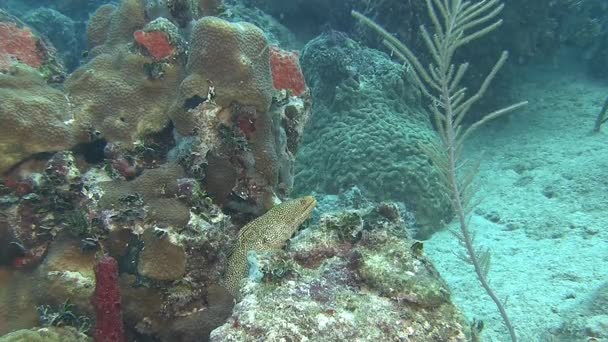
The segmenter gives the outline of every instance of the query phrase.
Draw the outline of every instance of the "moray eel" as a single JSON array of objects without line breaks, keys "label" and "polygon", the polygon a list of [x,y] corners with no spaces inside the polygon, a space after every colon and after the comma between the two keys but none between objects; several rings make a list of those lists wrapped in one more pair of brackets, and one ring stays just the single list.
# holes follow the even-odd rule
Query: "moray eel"
[{"label": "moray eel", "polygon": [[228,256],[226,272],[224,278],[224,286],[234,297],[238,298],[239,290],[241,281],[247,274],[247,253],[251,250],[258,252],[268,251],[282,248],[289,239],[310,216],[316,204],[316,200],[311,196],[308,196],[287,201],[275,206],[263,215],[255,219],[243,227],[240,231],[235,245],[230,255]]}]

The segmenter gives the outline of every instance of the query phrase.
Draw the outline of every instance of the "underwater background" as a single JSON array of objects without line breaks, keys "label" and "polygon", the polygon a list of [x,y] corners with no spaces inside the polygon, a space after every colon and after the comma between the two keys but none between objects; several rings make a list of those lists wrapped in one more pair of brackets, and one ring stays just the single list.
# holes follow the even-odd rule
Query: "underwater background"
[{"label": "underwater background", "polygon": [[465,0],[121,0],[0,0],[0,341],[608,341],[608,9],[604,0]]}]

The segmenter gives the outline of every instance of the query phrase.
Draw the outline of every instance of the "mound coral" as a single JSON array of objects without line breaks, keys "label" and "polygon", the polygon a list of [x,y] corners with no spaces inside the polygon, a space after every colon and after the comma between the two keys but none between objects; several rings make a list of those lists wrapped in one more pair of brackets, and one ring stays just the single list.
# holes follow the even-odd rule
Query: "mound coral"
[{"label": "mound coral", "polygon": [[2,124],[0,128],[0,173],[4,172],[19,162],[32,155],[40,152],[57,151],[68,149],[79,141],[84,140],[83,132],[76,127],[68,100],[62,92],[49,86],[38,72],[26,66],[12,66],[11,72],[6,74],[0,73],[0,120]]},{"label": "mound coral", "polygon": [[0,336],[0,342],[21,342],[25,341],[30,342],[90,342],[91,338],[76,329],[72,327],[46,327],[42,328],[38,328],[19,330],[11,333],[4,336]]},{"label": "mound coral", "polygon": [[110,4],[106,4],[99,7],[92,15],[88,23],[87,28],[87,39],[88,47],[91,49],[97,46],[101,45],[106,41],[112,15],[116,9],[116,6]]},{"label": "mound coral", "polygon": [[140,252],[138,263],[138,273],[143,276],[157,280],[178,280],[185,274],[186,268],[186,260],[187,256],[184,247],[172,237],[172,233],[165,230],[149,228],[142,235],[143,248]]},{"label": "mound coral", "polygon": [[148,133],[160,131],[169,122],[165,112],[174,95],[174,90],[178,83],[179,75],[179,66],[167,63],[160,66],[161,77],[156,77],[148,72],[153,61],[151,58],[130,52],[126,47],[114,49],[113,54],[101,54],[74,72],[65,82],[65,88],[74,106],[74,114],[79,120],[89,125],[91,130],[99,137],[103,137],[109,142],[122,144],[129,147]]},{"label": "mound coral", "polygon": [[7,333],[20,329],[25,329],[37,325],[38,317],[32,297],[31,288],[32,278],[19,272],[14,272],[0,267],[0,336]]},{"label": "mound coral", "polygon": [[[188,75],[180,85],[179,96],[175,107],[176,115],[193,108],[208,97],[209,87],[214,87],[215,95],[214,100],[220,107],[228,107],[235,103],[245,106],[251,106],[263,114],[269,110],[273,93],[272,78],[270,69],[269,46],[262,30],[249,23],[233,23],[214,17],[205,17],[195,22],[192,30],[188,62],[186,67]],[[192,104],[192,100],[197,98],[201,100]]]},{"label": "mound coral", "polygon": [[81,247],[79,241],[65,238],[58,238],[51,246],[47,255],[42,264],[37,268],[35,273],[36,279],[33,296],[37,302],[43,302],[48,305],[59,306],[68,298],[73,305],[75,305],[80,312],[93,313],[89,306],[89,299],[93,292],[94,276],[93,268],[95,264],[94,252],[90,251],[84,251]]},{"label": "mound coral", "polygon": [[110,212],[113,219],[108,218],[105,223],[108,230],[115,230],[114,224],[120,226],[124,225],[135,233],[140,234],[145,229],[139,220],[144,218],[160,224],[181,228],[187,224],[190,217],[189,209],[186,204],[177,198],[179,193],[178,180],[184,177],[184,171],[179,165],[171,164],[166,164],[156,169],[145,170],[139,177],[131,181],[116,181],[102,182],[100,186],[103,194],[99,202],[99,209]]},{"label": "mound coral", "polygon": [[117,8],[109,4],[101,7],[95,12],[90,21],[87,32],[90,51],[89,56],[96,56],[102,53],[111,53],[113,49],[122,45],[130,43],[133,38],[133,32],[143,28],[146,23],[145,5],[143,0],[123,0]]}]

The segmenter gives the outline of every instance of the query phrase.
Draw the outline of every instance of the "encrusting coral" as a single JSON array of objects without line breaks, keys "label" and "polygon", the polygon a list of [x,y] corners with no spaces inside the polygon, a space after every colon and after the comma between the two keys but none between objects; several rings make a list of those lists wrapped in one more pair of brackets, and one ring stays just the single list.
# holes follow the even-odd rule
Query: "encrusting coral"
[{"label": "encrusting coral", "polygon": [[0,9],[0,71],[6,72],[13,65],[17,63],[27,65],[39,71],[48,80],[54,82],[61,80],[65,73],[65,68],[60,62],[56,55],[56,51],[49,41],[25,24],[19,19]]},{"label": "encrusting coral", "polygon": [[306,86],[305,79],[299,64],[299,54],[296,52],[291,52],[283,50],[273,45],[270,49],[270,56],[273,79],[273,84],[276,89],[289,89],[294,95],[298,96],[306,91]]},{"label": "encrusting coral", "polygon": [[178,31],[177,27],[165,18],[158,18],[148,24],[141,30],[134,31],[134,38],[137,43],[146,49],[148,53],[153,59],[155,61],[165,60],[174,57],[183,52],[185,43],[182,39]]}]

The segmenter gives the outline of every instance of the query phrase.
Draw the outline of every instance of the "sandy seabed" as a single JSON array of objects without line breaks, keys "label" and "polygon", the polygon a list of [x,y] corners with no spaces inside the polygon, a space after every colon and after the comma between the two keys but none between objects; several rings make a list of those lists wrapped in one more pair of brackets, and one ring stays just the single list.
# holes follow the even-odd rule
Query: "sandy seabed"
[{"label": "sandy seabed", "polygon": [[[475,231],[477,244],[492,250],[492,263],[489,278],[497,294],[506,300],[506,306],[521,341],[551,341],[550,331],[554,331],[577,315],[601,285],[608,283],[608,124],[600,134],[591,133],[595,120],[608,93],[608,82],[590,79],[584,71],[569,67],[572,63],[563,62],[549,67],[525,67],[517,70],[519,85],[513,90],[515,99],[528,99],[529,105],[505,119],[488,125],[469,140],[465,155],[472,160],[482,160],[477,182],[479,203],[471,218],[471,229]],[[426,242],[424,248],[452,289],[453,299],[469,319],[477,318],[485,321],[484,341],[510,341],[496,308],[480,286],[470,265],[465,264],[455,256],[462,248],[450,232],[445,229]],[[606,324],[603,331],[608,331],[608,307],[603,317],[589,317],[589,326]]]}]

